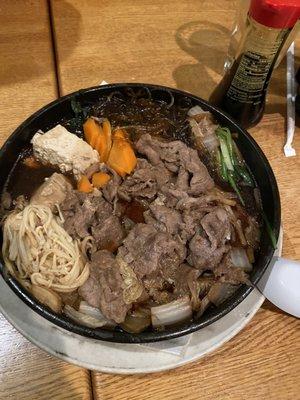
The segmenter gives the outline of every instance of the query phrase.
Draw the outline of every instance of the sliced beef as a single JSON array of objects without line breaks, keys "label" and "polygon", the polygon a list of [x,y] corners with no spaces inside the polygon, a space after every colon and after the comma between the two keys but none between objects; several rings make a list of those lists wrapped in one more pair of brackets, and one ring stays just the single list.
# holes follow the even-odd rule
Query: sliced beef
[{"label": "sliced beef", "polygon": [[73,237],[77,237],[81,239],[89,235],[89,228],[94,220],[94,216],[99,204],[103,203],[103,199],[99,196],[89,195],[77,192],[78,191],[72,191],[68,197],[61,205],[61,209],[63,216],[65,220],[64,225],[65,230]]},{"label": "sliced beef", "polygon": [[139,152],[147,157],[152,165],[160,165],[164,162],[166,167],[172,172],[177,172],[179,168],[180,164],[180,152],[186,145],[180,141],[164,142],[161,140],[153,138],[150,134],[144,134],[139,140],[136,144],[136,147]]},{"label": "sliced beef", "polygon": [[229,246],[224,245],[216,249],[212,248],[210,241],[199,233],[196,233],[193,237],[189,243],[189,247],[190,253],[188,257],[188,262],[193,266],[201,270],[213,270],[221,261],[224,254],[229,250]]},{"label": "sliced beef", "polygon": [[182,213],[182,222],[180,236],[183,241],[186,242],[192,238],[201,228],[200,222],[205,214],[203,211],[195,209],[191,209],[189,210],[184,210]]},{"label": "sliced beef", "polygon": [[[187,192],[196,196],[214,187],[213,179],[210,176],[207,169],[200,159],[196,150],[190,148],[180,141],[164,142],[154,138],[148,134],[144,134],[136,144],[136,147],[139,152],[147,157],[152,165],[159,166],[165,166],[170,172],[178,174],[177,180],[178,188],[189,191]],[[189,179],[188,188],[184,187]]]},{"label": "sliced beef", "polygon": [[61,206],[62,213],[65,220],[64,227],[69,234],[74,238],[82,239],[91,234],[94,238],[94,246],[97,250],[106,249],[114,252],[122,242],[124,235],[124,231],[118,218],[113,215],[113,206],[105,200],[101,195],[85,194],[73,191],[66,201],[64,201]]},{"label": "sliced beef", "polygon": [[183,201],[189,198],[188,193],[184,190],[178,189],[174,184],[170,184],[170,185],[164,187],[163,186],[161,190],[166,199],[165,202],[166,205],[171,208],[177,208],[177,204],[181,201]]},{"label": "sliced beef", "polygon": [[226,254],[217,268],[214,269],[214,273],[220,282],[224,282],[233,284],[248,283],[249,283],[249,279],[247,273],[240,268],[233,266],[230,255]]},{"label": "sliced beef", "polygon": [[255,249],[258,248],[260,239],[260,228],[258,223],[255,219],[254,217],[249,217],[247,223],[248,221],[248,224],[245,229],[244,231],[245,237],[246,240],[248,245]]},{"label": "sliced beef", "polygon": [[196,296],[196,289],[195,283],[199,274],[199,270],[191,267],[187,264],[173,264],[159,270],[143,278],[143,282],[146,290],[150,297],[156,302],[160,304],[170,302],[181,296],[189,295],[190,297]]},{"label": "sliced beef", "polygon": [[177,235],[182,224],[182,218],[179,212],[173,209],[167,207],[163,205],[153,203],[149,206],[150,210],[144,213],[145,222],[149,223],[155,226],[158,230],[169,233],[173,235]]},{"label": "sliced beef", "polygon": [[129,202],[133,198],[154,198],[160,188],[168,182],[170,176],[168,172],[164,166],[159,167],[155,167],[148,163],[148,161],[144,159],[138,159],[137,166],[133,174],[127,177],[119,188],[118,191],[119,196]]},{"label": "sliced beef", "polygon": [[218,249],[216,248],[225,244],[225,242],[229,240],[231,236],[231,227],[228,215],[224,209],[225,208],[217,207],[215,209],[204,216],[201,221],[201,224],[211,243],[212,250]]},{"label": "sliced beef", "polygon": [[139,153],[144,155],[147,157],[151,164],[155,166],[161,164],[161,161],[160,154],[157,150],[157,146],[154,145],[153,142],[151,135],[147,134],[144,134],[135,144],[135,146]]},{"label": "sliced beef", "polygon": [[118,217],[114,216],[115,215],[111,215],[105,219],[103,223],[98,223],[94,226],[91,227],[91,232],[96,244],[97,249],[105,249],[114,252],[121,244],[124,237],[124,232]]},{"label": "sliced beef", "polygon": [[96,220],[95,218],[95,223],[98,224],[102,224],[111,216],[113,212],[113,208],[111,204],[106,201],[103,198],[98,200],[97,208],[95,214]]},{"label": "sliced beef", "polygon": [[114,201],[117,197],[118,190],[121,183],[121,179],[119,175],[113,170],[106,167],[106,170],[103,171],[112,175],[112,179],[102,188],[102,192],[104,197],[108,202],[113,203]]},{"label": "sliced beef", "polygon": [[90,267],[90,275],[87,281],[79,289],[80,296],[92,306],[100,309],[104,316],[118,323],[123,322],[130,307],[129,305],[125,304],[123,297],[123,280],[119,270],[119,266],[116,261],[114,256],[109,252],[105,250],[96,252],[92,257],[92,261]]},{"label": "sliced beef", "polygon": [[191,294],[193,289],[192,282],[196,280],[199,275],[199,270],[195,269],[185,263],[178,266],[165,269],[162,270],[162,275],[166,281],[174,286],[174,295],[177,297],[183,296],[187,294]]},{"label": "sliced beef", "polygon": [[188,191],[189,187],[189,174],[187,170],[186,170],[182,167],[180,167],[179,170],[177,178],[176,185],[175,185],[178,190],[187,191]]},{"label": "sliced beef", "polygon": [[185,246],[180,241],[173,238],[170,234],[162,232],[157,232],[153,226],[148,224],[137,224],[130,232],[129,234],[123,242],[123,246],[119,248],[118,253],[131,267],[139,278],[141,278],[169,265],[174,264],[179,265],[185,258]]},{"label": "sliced beef", "polygon": [[159,273],[155,272],[146,276],[143,280],[143,284],[148,295],[152,300],[159,304],[162,304],[170,302],[174,299],[173,286],[167,282],[161,275],[159,270]]},{"label": "sliced beef", "polygon": [[201,162],[197,151],[186,146],[185,146],[181,152],[180,156],[181,164],[191,176],[189,184],[188,193],[194,195],[198,195],[205,192],[214,187],[214,182],[209,173],[205,165]]}]

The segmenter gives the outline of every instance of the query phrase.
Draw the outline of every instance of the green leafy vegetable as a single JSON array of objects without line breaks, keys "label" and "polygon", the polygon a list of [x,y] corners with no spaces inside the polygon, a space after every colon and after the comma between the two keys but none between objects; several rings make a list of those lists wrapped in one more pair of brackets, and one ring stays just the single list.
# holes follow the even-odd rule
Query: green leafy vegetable
[{"label": "green leafy vegetable", "polygon": [[83,111],[81,105],[76,99],[74,96],[71,100],[71,106],[73,113],[74,111],[75,116],[79,116]]},{"label": "green leafy vegetable", "polygon": [[82,107],[79,101],[78,102],[74,96],[71,100],[71,106],[73,113],[74,111],[75,117],[83,117],[85,120],[88,115],[88,111],[87,109]]},{"label": "green leafy vegetable", "polygon": [[262,209],[262,215],[264,222],[265,223],[267,232],[273,247],[275,250],[277,247],[277,242],[273,229],[270,224],[267,217]]},{"label": "green leafy vegetable", "polygon": [[251,176],[245,167],[239,166],[241,165],[236,165],[235,168],[235,170],[238,174],[243,180],[243,181],[247,186],[254,187],[254,183],[252,178],[251,177]]},{"label": "green leafy vegetable", "polygon": [[255,187],[254,182],[240,153],[234,141],[233,141],[231,133],[229,129],[225,127],[218,127],[216,130],[216,134],[219,140],[220,145],[220,149],[217,155],[217,161],[222,179],[230,184],[233,189],[237,194],[242,204],[244,205],[244,201],[239,190],[237,182],[242,181],[245,186]]},{"label": "green leafy vegetable", "polygon": [[233,177],[231,172],[229,170],[228,176],[228,180],[232,188],[233,188],[237,195],[242,205],[245,206],[245,203],[243,199],[236,183]]},{"label": "green leafy vegetable", "polygon": [[224,159],[224,161],[226,165],[227,169],[233,171],[234,169],[234,168],[231,161],[230,156],[226,142],[223,137],[219,137],[221,152]]},{"label": "green leafy vegetable", "polygon": [[226,164],[223,156],[221,152],[219,152],[220,154],[220,173],[222,177],[223,180],[227,182],[228,182],[228,176]]}]

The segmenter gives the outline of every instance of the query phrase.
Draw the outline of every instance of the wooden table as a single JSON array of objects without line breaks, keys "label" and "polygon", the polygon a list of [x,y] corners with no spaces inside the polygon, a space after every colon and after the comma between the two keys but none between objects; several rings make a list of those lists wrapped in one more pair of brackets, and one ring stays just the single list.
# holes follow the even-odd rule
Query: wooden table
[{"label": "wooden table", "polygon": [[[57,97],[56,81],[49,26],[48,6],[46,1],[15,0],[9,1],[0,1],[0,87],[1,99],[0,116],[1,120],[0,131],[0,138],[1,144],[13,130],[27,117],[33,112]],[[4,317],[0,316],[0,399],[25,400],[74,399],[91,399],[90,372],[63,362],[48,355],[30,343],[7,322]]]},{"label": "wooden table", "polygon": [[[104,79],[110,82],[154,82],[184,89],[207,98],[221,76],[222,67],[236,3],[230,0],[172,0],[113,0],[54,0],[50,1],[54,39],[52,43],[49,32],[49,10],[45,1],[0,1],[0,58],[0,76],[2,101],[0,137],[2,141],[24,117],[59,94],[64,94],[80,88],[95,85]],[[300,321],[281,312],[266,301],[262,308],[243,331],[219,350],[202,360],[170,372],[141,376],[120,376],[89,372],[54,359],[31,345],[2,318],[0,328],[0,399],[85,399],[92,398],[102,400],[186,399],[255,400],[300,400]],[[300,131],[298,127],[295,143],[298,157],[286,159],[282,152],[285,135],[285,68],[283,63],[274,73],[268,99],[266,113],[261,123],[251,131],[270,161],[276,175],[281,193],[284,231],[284,257],[300,259]]]}]

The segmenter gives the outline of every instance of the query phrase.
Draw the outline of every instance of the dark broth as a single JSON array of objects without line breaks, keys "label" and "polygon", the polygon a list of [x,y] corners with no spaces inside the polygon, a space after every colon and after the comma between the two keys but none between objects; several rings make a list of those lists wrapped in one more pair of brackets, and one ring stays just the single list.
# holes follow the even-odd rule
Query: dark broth
[{"label": "dark broth", "polygon": [[29,149],[25,149],[18,159],[13,168],[8,178],[7,182],[5,186],[5,190],[9,192],[12,197],[12,199],[16,199],[19,195],[24,195],[26,199],[30,199],[32,195],[44,181],[46,178],[51,176],[54,172],[58,172],[58,169],[51,166],[46,166],[41,164],[36,167],[30,167],[24,164],[24,159],[32,155],[32,151],[30,147]]}]

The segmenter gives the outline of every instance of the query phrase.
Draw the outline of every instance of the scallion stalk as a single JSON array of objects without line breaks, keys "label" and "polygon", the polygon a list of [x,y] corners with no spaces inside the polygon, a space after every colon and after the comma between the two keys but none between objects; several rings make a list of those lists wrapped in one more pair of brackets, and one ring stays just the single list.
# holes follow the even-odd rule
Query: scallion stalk
[{"label": "scallion stalk", "polygon": [[225,161],[223,156],[221,152],[220,154],[221,162],[221,175],[223,180],[227,182],[228,182],[228,173]]},{"label": "scallion stalk", "polygon": [[245,206],[245,204],[240,192],[236,183],[233,177],[231,172],[229,170],[228,173],[228,180],[232,188],[233,188],[237,195],[242,205]]},{"label": "scallion stalk", "polygon": [[219,137],[221,152],[224,159],[224,161],[228,170],[232,171],[234,170],[230,157],[226,142],[223,137]]},{"label": "scallion stalk", "polygon": [[263,210],[262,211],[262,215],[264,222],[265,223],[267,232],[273,247],[275,250],[277,247],[277,240],[276,240],[274,232],[268,220],[268,219]]},{"label": "scallion stalk", "polygon": [[236,171],[243,180],[243,181],[247,186],[254,187],[254,184],[252,179],[250,175],[246,169],[246,168],[239,165],[235,166],[235,168]]}]

